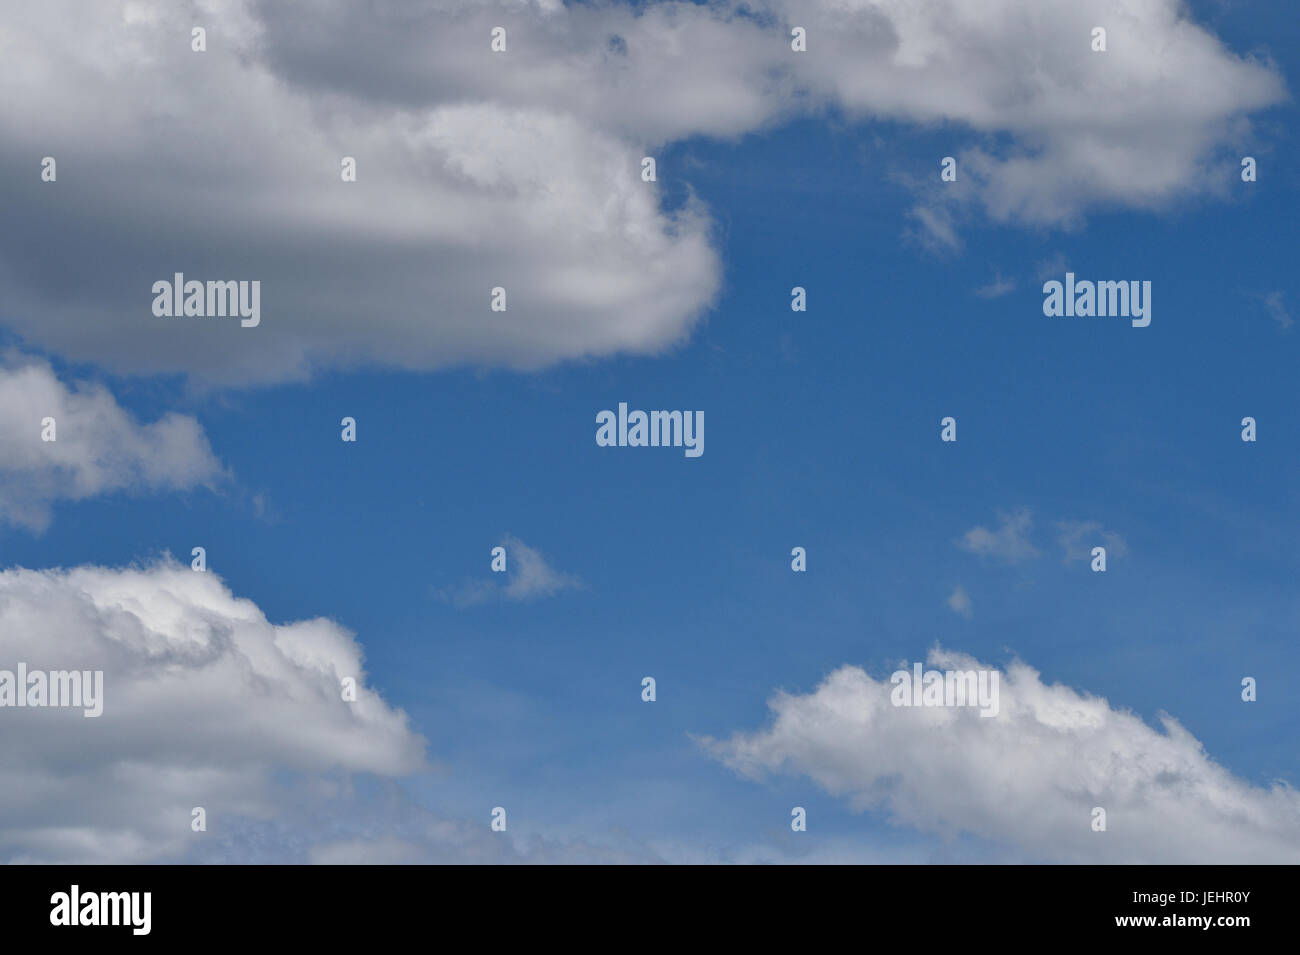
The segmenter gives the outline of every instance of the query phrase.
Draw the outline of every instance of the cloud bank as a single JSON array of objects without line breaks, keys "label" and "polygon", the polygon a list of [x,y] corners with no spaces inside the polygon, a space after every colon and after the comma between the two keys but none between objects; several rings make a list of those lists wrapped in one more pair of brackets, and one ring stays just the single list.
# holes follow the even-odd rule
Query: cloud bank
[{"label": "cloud bank", "polygon": [[[952,131],[959,181],[939,183],[938,158],[902,158],[888,175],[914,183],[913,221],[939,244],[959,245],[957,224],[975,215],[1031,225],[1070,225],[1095,206],[1152,208],[1227,187],[1237,160],[1222,151],[1247,136],[1247,117],[1287,95],[1276,68],[1230,52],[1172,0],[1044,4],[1029,0],[854,0],[650,5],[378,0],[374,3],[122,0],[92,4],[53,0],[17,7],[0,26],[0,49],[11,94],[0,103],[0,160],[9,226],[0,237],[1,320],[32,344],[124,373],[182,372],[212,384],[249,384],[304,379],[318,369],[365,366],[430,369],[468,363],[530,370],[570,359],[663,351],[686,338],[722,288],[721,255],[707,208],[692,199],[670,210],[640,174],[641,157],[693,136],[732,139],[826,112]],[[178,271],[197,280],[260,280],[262,324],[250,330],[231,320],[153,317],[150,288]],[[1100,24],[1110,31],[1107,53],[1090,51],[1090,30]],[[357,159],[357,182],[340,181],[342,157]],[[791,51],[791,27],[807,29],[807,52]],[[507,51],[490,51],[491,29],[507,29]],[[57,181],[40,181],[41,159],[57,160]],[[207,52],[190,50],[195,26],[207,30]],[[507,290],[507,311],[489,309],[494,287]],[[681,171],[661,166],[658,177],[681,183]]]}]

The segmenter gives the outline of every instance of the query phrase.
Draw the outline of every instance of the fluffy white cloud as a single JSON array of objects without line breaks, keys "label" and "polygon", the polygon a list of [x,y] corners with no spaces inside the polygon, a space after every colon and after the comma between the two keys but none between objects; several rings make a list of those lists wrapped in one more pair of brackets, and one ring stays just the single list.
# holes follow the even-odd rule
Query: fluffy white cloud
[{"label": "fluffy white cloud", "polygon": [[[954,120],[982,132],[1007,137],[1005,147],[974,146],[958,152],[960,175],[968,177],[968,187],[933,191],[931,212],[943,222],[955,207],[976,206],[996,220],[1058,225],[1075,224],[1090,206],[1115,204],[1154,209],[1198,192],[1224,193],[1239,171],[1239,156],[1222,150],[1246,129],[1242,116],[1285,99],[1284,83],[1271,64],[1233,56],[1213,35],[1188,18],[1186,6],[1176,0],[1137,0],[1120,6],[1101,0],[1049,5],[1018,0],[962,0],[920,5],[901,0],[850,3],[865,20],[884,18],[895,43],[891,67],[910,66],[910,71],[884,68],[879,58],[865,58],[845,98],[875,113],[891,111],[915,119]],[[1107,29],[1107,52],[1092,52],[1090,41],[1093,27]],[[842,49],[858,38],[842,29],[833,40]]]},{"label": "fluffy white cloud", "polygon": [[[1000,712],[988,719],[975,708],[894,707],[888,677],[877,681],[858,667],[844,666],[830,674],[814,692],[802,696],[779,692],[769,703],[774,719],[768,728],[722,740],[703,739],[708,752],[751,779],[770,773],[805,775],[833,795],[845,797],[855,810],[881,810],[898,824],[945,836],[966,833],[1005,847],[1010,857],[1024,860],[1079,863],[1206,864],[1300,862],[1300,793],[1280,783],[1266,790],[1243,781],[1210,759],[1199,742],[1170,716],[1162,716],[1163,733],[1103,699],[1059,685],[1046,685],[1034,669],[1020,662],[1008,667],[1000,682]],[[936,669],[991,669],[967,655],[934,649],[927,660]],[[1091,810],[1099,805],[1107,811],[1107,832],[1093,832]]]},{"label": "fluffy white cloud", "polygon": [[[137,423],[102,385],[83,383],[65,386],[45,361],[11,353],[0,360],[0,519],[40,531],[49,523],[51,503],[58,500],[77,500],[121,490],[179,490],[201,486],[212,487],[224,473],[196,419],[170,412],[151,424]],[[43,420],[54,418],[54,441],[43,440]]]},{"label": "fluffy white cloud", "polygon": [[[21,661],[32,670],[103,670],[103,715],[86,719],[81,709],[0,707],[0,859],[19,861],[131,862],[183,857],[227,836],[218,821],[239,818],[272,822],[306,812],[310,798],[346,794],[348,774],[406,775],[424,768],[424,741],[409,728],[407,718],[364,685],[361,649],[350,633],[325,618],[273,625],[253,602],[235,597],[217,576],[168,561],[123,570],[95,567],[42,571],[12,569],[0,573],[0,669],[13,671]],[[191,809],[200,805],[208,812],[209,833],[191,832]],[[356,679],[357,700],[345,703],[339,687],[344,676]]]},{"label": "fluffy white cloud", "polygon": [[[959,182],[940,185],[935,167],[913,172],[920,198],[913,220],[941,244],[959,244],[955,224],[976,209],[1000,220],[1069,225],[1097,203],[1150,206],[1213,189],[1220,180],[1216,148],[1241,130],[1245,116],[1285,95],[1276,70],[1229,53],[1174,0],[1133,0],[1120,12],[1107,0],[1044,5],[1033,0],[850,0],[652,5],[461,2],[206,2],[193,9],[159,0],[53,1],[16,7],[0,26],[0,49],[11,94],[0,103],[0,165],[10,226],[0,238],[0,286],[7,324],[34,343],[124,372],[184,371],[214,382],[263,382],[305,377],[313,368],[373,364],[422,369],[472,361],[528,369],[571,358],[662,350],[682,340],[722,286],[707,210],[692,201],[670,212],[639,174],[642,155],[689,136],[738,137],[794,116],[839,109],[854,117],[958,125]],[[155,319],[150,287],[178,271],[194,278],[262,280],[262,325],[248,330],[227,319]],[[1088,34],[1095,24],[1109,28],[1109,52],[1092,54]],[[808,29],[808,52],[790,51],[790,25]],[[342,156],[358,159],[358,182],[339,182]],[[59,161],[58,182],[38,180],[42,156]],[[509,311],[489,311],[489,291],[506,287]],[[488,49],[493,26],[507,28],[507,53]],[[207,28],[207,53],[190,51],[190,29]]]}]

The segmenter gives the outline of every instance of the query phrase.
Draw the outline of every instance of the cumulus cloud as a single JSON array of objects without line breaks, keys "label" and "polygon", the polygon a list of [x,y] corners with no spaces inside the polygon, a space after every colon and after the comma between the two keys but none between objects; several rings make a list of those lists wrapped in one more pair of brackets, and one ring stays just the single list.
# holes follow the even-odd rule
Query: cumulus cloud
[{"label": "cumulus cloud", "polygon": [[[956,153],[964,187],[936,191],[927,202],[950,210],[977,208],[996,221],[1075,226],[1089,207],[1115,205],[1154,209],[1201,190],[1224,194],[1237,166],[1225,150],[1247,113],[1281,101],[1287,93],[1273,65],[1233,55],[1215,36],[1189,19],[1185,5],[1175,0],[1142,0],[1125,4],[1120,16],[1113,4],[1100,0],[1044,5],[1023,0],[962,0],[920,5],[903,0],[880,0],[851,5],[861,18],[885,19],[896,43],[892,58],[866,57],[845,99],[877,112],[895,101],[898,111],[914,119],[952,120],[1005,139],[1005,146],[974,145]],[[883,66],[913,65],[922,81],[903,90],[899,71]],[[1089,39],[1094,26],[1107,28],[1108,51],[1093,53]],[[852,27],[836,33],[834,43],[848,45],[859,41]]]},{"label": "cumulus cloud", "polygon": [[[273,624],[253,602],[234,595],[220,577],[165,558],[146,566],[123,568],[89,566],[43,571],[15,568],[0,572],[0,670],[102,670],[103,713],[88,719],[81,708],[0,707],[0,862],[17,863],[618,863],[663,861],[657,853],[625,833],[607,832],[602,840],[496,833],[482,820],[444,818],[412,800],[401,781],[431,769],[425,742],[406,717],[366,684],[362,647],[352,633],[327,618]],[[191,831],[192,808],[205,808],[207,832]],[[341,680],[355,679],[356,701],[342,699]]]},{"label": "cumulus cloud", "polygon": [[[50,521],[52,503],[59,500],[79,500],[117,491],[180,490],[201,486],[212,487],[225,474],[197,420],[172,412],[149,424],[137,423],[101,384],[61,382],[47,362],[11,352],[0,360],[0,520],[41,531]],[[53,418],[53,440],[44,440],[44,419]]]},{"label": "cumulus cloud", "polygon": [[[1171,0],[1134,0],[1118,18],[1108,0],[1046,5],[1027,0],[849,0],[569,5],[439,0],[425,4],[216,0],[193,7],[156,0],[51,1],[17,7],[0,26],[0,47],[11,92],[0,105],[0,165],[10,226],[0,238],[0,286],[7,324],[32,343],[125,373],[186,372],[201,380],[236,384],[304,378],[316,368],[377,365],[424,369],[471,362],[529,369],[568,359],[665,349],[686,338],[721,288],[720,258],[707,209],[692,199],[670,210],[640,174],[641,157],[690,136],[737,137],[834,108],[854,118],[953,125],[968,134],[957,183],[924,180],[910,220],[941,246],[960,247],[955,224],[976,211],[1002,221],[1070,225],[1097,203],[1147,207],[1213,189],[1217,146],[1241,131],[1246,116],[1286,95],[1275,68],[1234,55]],[[228,319],[154,318],[151,285],[177,272],[198,279],[262,281],[262,323],[249,330]],[[1099,22],[1110,28],[1108,53],[1091,53],[1088,33]],[[808,29],[808,53],[790,51],[790,24]],[[57,182],[41,182],[37,162],[46,155],[59,162]],[[490,29],[507,27],[508,52],[490,52]],[[207,53],[190,51],[190,28],[207,29]],[[357,159],[357,182],[339,181],[343,156]],[[507,289],[508,311],[489,310],[490,291]]]},{"label": "cumulus cloud", "polygon": [[1057,521],[1058,535],[1058,542],[1063,552],[1064,563],[1090,559],[1092,547],[1102,544],[1106,547],[1108,557],[1122,557],[1127,555],[1128,549],[1126,542],[1118,533],[1104,529],[1099,521],[1066,521]]},{"label": "cumulus cloud", "polygon": [[[293,12],[294,41],[277,31],[273,7],[230,1],[197,12],[172,3],[133,2],[100,4],[60,3],[5,19],[0,44],[16,92],[0,108],[0,168],[15,185],[6,207],[11,227],[0,240],[0,282],[11,327],[40,346],[124,372],[191,371],[197,378],[236,383],[302,379],[318,367],[376,365],[421,369],[471,362],[530,369],[557,361],[623,351],[656,352],[682,339],[719,287],[720,271],[703,210],[693,201],[670,213],[660,208],[656,186],[639,177],[643,146],[601,125],[568,96],[596,78],[589,67],[559,81],[549,104],[509,90],[541,79],[518,61],[545,39],[535,10],[514,7],[515,53],[493,59],[487,37],[502,10],[430,8],[428,28],[415,31],[399,8],[380,4],[372,28],[332,33],[328,4]],[[260,280],[261,324],[248,330],[229,318],[155,318],[152,284],[181,272],[190,280]],[[418,54],[429,83],[405,101],[375,99],[361,72],[346,90],[276,72],[314,54],[338,77],[362,48],[378,61]],[[46,154],[59,162],[57,182],[41,182],[28,168]],[[190,28],[200,22],[208,29],[206,54],[190,50]],[[339,179],[344,155],[357,159],[357,182]],[[495,287],[507,289],[507,311],[489,309]],[[434,46],[410,48],[417,31]]]},{"label": "cumulus cloud", "polygon": [[1007,513],[999,513],[999,525],[995,531],[981,525],[968,530],[958,543],[963,549],[984,557],[992,557],[1008,562],[1016,562],[1038,556],[1038,552],[1029,538],[1032,527],[1032,515],[1028,509],[1023,508]]},{"label": "cumulus cloud", "polygon": [[[1003,847],[1010,860],[1074,863],[1201,864],[1300,862],[1300,793],[1282,783],[1263,789],[1238,778],[1209,758],[1201,744],[1171,716],[1161,715],[1161,731],[1101,698],[1057,684],[1047,685],[1030,666],[1017,661],[1001,675],[999,715],[986,719],[973,707],[894,707],[888,678],[876,680],[858,667],[842,666],[809,694],[778,693],[768,704],[774,716],[769,728],[701,741],[709,753],[740,774],[757,780],[767,774],[804,775],[857,811],[882,811],[896,824],[947,837],[969,834]],[[991,669],[969,656],[935,648],[927,661],[935,669]],[[1092,808],[1106,809],[1107,831],[1092,831]]]},{"label": "cumulus cloud", "polygon": [[[268,823],[303,810],[303,801],[286,797],[291,777],[306,792],[339,791],[349,774],[404,775],[424,768],[424,744],[405,718],[365,685],[361,649],[351,633],[325,618],[274,625],[253,602],[236,597],[217,575],[166,560],[145,567],[116,569],[88,566],[65,570],[9,569],[0,574],[0,668],[12,670],[22,661],[32,670],[103,670],[103,713],[87,719],[79,708],[0,708],[0,858],[10,861],[140,862],[185,856],[221,833],[191,833],[191,808],[204,806],[210,820],[243,817]],[[356,680],[356,702],[343,701],[340,681],[347,676]]]}]

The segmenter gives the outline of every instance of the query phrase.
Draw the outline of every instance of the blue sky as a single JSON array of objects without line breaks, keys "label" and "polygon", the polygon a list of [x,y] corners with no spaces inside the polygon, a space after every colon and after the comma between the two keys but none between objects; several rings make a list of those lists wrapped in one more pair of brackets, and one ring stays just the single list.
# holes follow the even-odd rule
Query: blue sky
[{"label": "blue sky", "polygon": [[[277,623],[325,616],[354,633],[365,654],[367,682],[427,740],[432,769],[397,779],[409,810],[486,825],[490,806],[507,806],[515,839],[580,840],[690,857],[742,858],[757,845],[774,854],[877,859],[1052,858],[970,832],[954,839],[899,822],[880,807],[861,812],[799,772],[746,780],[708,754],[697,740],[763,728],[772,692],[813,693],[830,671],[849,663],[880,679],[938,645],[1001,668],[1019,657],[1043,676],[1156,722],[1171,713],[1222,767],[1254,787],[1300,783],[1294,743],[1300,707],[1297,466],[1296,337],[1265,301],[1296,313],[1297,107],[1290,101],[1252,114],[1250,129],[1207,154],[1223,194],[1186,193],[1153,209],[1096,202],[1071,227],[963,216],[959,248],[934,248],[910,234],[910,211],[940,184],[939,159],[990,141],[962,123],[910,123],[827,110],[733,138],[690,135],[658,151],[659,188],[669,209],[692,194],[706,206],[722,268],[719,296],[683,342],[658,353],[599,355],[525,372],[467,361],[420,372],[388,367],[316,369],[309,381],[208,389],[179,374],[118,374],[8,332],[7,342],[52,361],[60,379],[100,380],[139,421],[173,410],[196,418],[230,477],[215,490],[111,494],[58,503],[44,532],[11,525],[0,532],[5,567],[123,566],[205,546],[211,571]],[[1288,84],[1296,73],[1297,24],[1283,4],[1193,4],[1194,16],[1238,54],[1265,49]],[[625,400],[633,408],[703,409],[706,453],[595,446],[595,413]],[[1080,278],[1151,280],[1153,322],[1043,316],[1041,283],[1071,270]],[[488,552],[510,535],[541,552],[550,568],[582,581],[551,596],[460,605],[447,594],[494,581]],[[1094,521],[1126,542],[1102,575],[1062,558],[1058,521]],[[1010,562],[962,548],[963,535],[1027,511],[1035,557]],[[1258,157],[1259,181],[1239,182],[1239,156]],[[790,833],[789,810],[808,807],[809,832]],[[971,598],[969,619],[946,603],[957,586]],[[958,443],[940,442],[939,420],[957,418]],[[1241,702],[1241,677],[1259,679],[1259,701]],[[791,572],[791,547],[807,548],[808,573]],[[790,311],[790,288],[807,288],[808,312]],[[1259,441],[1239,440],[1244,415],[1258,419]],[[339,440],[344,415],[359,423],[355,445]],[[656,677],[658,701],[640,701],[640,679]]]}]

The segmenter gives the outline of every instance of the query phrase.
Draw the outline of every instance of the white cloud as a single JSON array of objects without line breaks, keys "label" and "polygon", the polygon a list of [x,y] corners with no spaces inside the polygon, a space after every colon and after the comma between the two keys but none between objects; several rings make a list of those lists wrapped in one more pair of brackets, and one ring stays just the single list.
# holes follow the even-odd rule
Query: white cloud
[{"label": "white cloud", "polygon": [[1116,532],[1105,530],[1099,521],[1057,521],[1058,542],[1062,549],[1064,562],[1090,559],[1092,548],[1100,544],[1106,546],[1108,558],[1123,557],[1129,553],[1125,539]]},{"label": "white cloud", "polygon": [[989,299],[1001,297],[1015,290],[1016,284],[1014,280],[1004,279],[999,273],[992,282],[975,290],[974,294],[979,297]]},{"label": "white cloud", "polygon": [[[233,595],[217,576],[168,560],[142,568],[112,569],[92,566],[44,571],[13,569],[0,573],[0,668],[12,670],[20,660],[33,669],[103,670],[103,715],[87,720],[80,709],[0,708],[0,857],[11,861],[134,862],[187,856],[229,836],[217,821],[237,818],[291,822],[312,797],[346,794],[348,774],[406,775],[424,768],[423,740],[409,728],[407,718],[364,685],[361,648],[349,632],[325,618],[273,625],[256,605]],[[206,808],[210,832],[191,833],[191,808]],[[356,702],[341,700],[340,679],[351,676],[358,682]]]},{"label": "white cloud", "polygon": [[550,567],[541,553],[510,534],[506,536],[506,548],[511,562],[507,572],[508,582],[504,592],[508,599],[519,601],[552,595],[561,591],[582,586],[581,581],[577,577],[559,572]]},{"label": "white cloud", "polygon": [[[918,208],[918,222],[937,227],[941,244],[953,245],[955,219],[977,209],[996,221],[1072,226],[1092,207],[1116,205],[1155,209],[1203,191],[1225,193],[1240,158],[1222,152],[1249,113],[1286,97],[1280,74],[1269,64],[1237,57],[1205,29],[1190,21],[1180,0],[1133,0],[1119,13],[1109,0],[1046,4],[1032,0],[950,0],[921,4],[908,0],[842,0],[812,3],[766,3],[782,19],[804,25],[809,31],[809,53],[795,67],[796,76],[821,98],[831,98],[851,113],[927,124],[950,122],[1001,140],[1005,145],[957,148],[958,182],[940,183],[936,155],[930,185]],[[1091,29],[1104,23],[1108,30],[1108,53],[1090,51]]]},{"label": "white cloud", "polygon": [[1263,301],[1270,316],[1279,326],[1282,330],[1286,330],[1293,326],[1294,321],[1285,305],[1283,291],[1273,291],[1263,296]]},{"label": "white cloud", "polygon": [[502,542],[506,552],[506,568],[504,572],[504,583],[498,583],[496,579],[502,576],[500,572],[491,574],[493,579],[469,581],[449,591],[441,591],[438,595],[462,607],[477,605],[498,597],[517,602],[527,601],[552,596],[565,590],[580,589],[586,586],[579,577],[558,571],[551,567],[541,552],[508,533]]},{"label": "white cloud", "polygon": [[[34,670],[103,670],[103,715],[87,719],[79,708],[0,708],[0,862],[21,863],[611,863],[663,861],[658,854],[626,833],[607,832],[601,840],[544,837],[525,821],[507,836],[489,829],[486,805],[478,820],[441,818],[413,800],[401,781],[434,768],[426,758],[426,744],[405,715],[366,684],[362,648],[351,632],[321,617],[276,625],[251,601],[236,596],[218,576],[166,559],[147,566],[36,571],[17,567],[0,573],[0,670],[14,671],[19,660]],[[191,831],[191,809],[206,809],[207,832]],[[342,700],[341,679],[356,679],[356,701]]]},{"label": "white cloud", "polygon": [[[11,327],[40,346],[122,372],[190,371],[199,379],[236,384],[304,378],[317,367],[379,365],[423,369],[473,361],[529,370],[558,361],[624,351],[654,353],[681,341],[721,285],[704,210],[694,201],[670,213],[660,209],[657,187],[639,178],[645,146],[604,125],[575,99],[596,76],[557,59],[556,38],[529,40],[529,28],[547,30],[534,11],[519,6],[511,17],[517,52],[492,60],[487,29],[502,13],[469,8],[422,31],[433,47],[418,50],[427,86],[408,103],[378,102],[359,91],[332,91],[325,82],[299,86],[272,69],[285,37],[269,34],[260,17],[274,15],[268,6],[226,2],[207,17],[208,53],[190,52],[191,13],[170,3],[57,4],[5,18],[0,43],[16,92],[0,108],[0,167],[16,178],[7,239],[0,238],[0,282]],[[154,318],[152,283],[178,271],[190,278],[261,281],[261,325],[246,330],[230,319]],[[307,53],[330,60],[367,33],[308,30],[294,17],[293,31],[320,44]],[[411,51],[407,25],[364,13],[395,32],[368,53],[381,61]],[[61,162],[57,183],[16,172],[44,154]],[[74,274],[21,264],[55,254],[82,263]],[[115,241],[77,244],[91,215]],[[342,156],[357,158],[358,182],[340,182]],[[491,289],[506,288],[508,311],[490,311]],[[528,50],[538,42],[550,54],[530,68]],[[553,93],[545,103],[515,83]],[[304,19],[328,18],[328,11],[313,7]],[[472,48],[461,29],[484,39]]]},{"label": "white cloud", "polygon": [[952,212],[944,208],[921,205],[909,211],[907,224],[904,229],[904,234],[907,238],[916,240],[923,246],[936,253],[951,253],[960,252],[964,245],[957,231]]},{"label": "white cloud", "polygon": [[403,830],[401,834],[356,838],[320,844],[311,848],[308,859],[312,864],[333,865],[487,864],[593,865],[661,863],[665,861],[657,852],[626,837],[618,841],[626,844],[602,845],[579,839],[565,841],[553,839],[512,837],[491,831],[487,825],[439,820],[426,822]]},{"label": "white cloud", "polygon": [[[224,474],[199,423],[191,417],[170,412],[149,425],[136,422],[103,386],[86,383],[64,385],[45,361],[12,353],[0,359],[0,498],[0,520],[41,531],[50,521],[52,503],[59,500],[79,500],[121,490],[181,490],[200,486],[212,487]],[[54,418],[54,441],[43,441],[43,419]]]},{"label": "white cloud", "polygon": [[[33,343],[125,373],[184,372],[220,384],[304,378],[317,368],[379,365],[424,369],[474,362],[524,369],[617,352],[656,353],[684,340],[722,287],[721,266],[707,210],[694,201],[669,212],[639,175],[641,157],[692,136],[736,137],[826,110],[916,124],[951,123],[975,145],[958,150],[960,181],[923,180],[911,221],[940,246],[960,248],[956,225],[978,210],[997,220],[1069,226],[1095,205],[1153,206],[1214,190],[1217,147],[1242,131],[1245,116],[1285,95],[1277,70],[1236,56],[1185,16],[1178,0],[1134,0],[1118,18],[1108,0],[1045,5],[1031,0],[865,0],[647,5],[478,3],[212,2],[198,12],[159,0],[19,5],[0,25],[0,50],[12,94],[0,102],[0,161],[9,227],[0,238],[0,288],[6,324]],[[192,278],[261,280],[262,324],[253,330],[223,319],[158,319],[150,313],[152,283],[180,271]],[[208,29],[208,52],[191,53],[188,32],[198,19]],[[60,162],[57,183],[40,182],[36,161],[47,154]],[[1110,52],[1089,52],[1089,31],[1108,22]],[[790,52],[790,23],[808,28],[809,52]],[[506,25],[509,51],[490,53],[489,30]],[[358,182],[339,181],[342,156],[358,159]],[[489,290],[507,288],[509,311],[489,311]],[[660,180],[682,184],[681,171],[661,164]]]},{"label": "white cloud", "polygon": [[959,585],[954,588],[947,600],[947,606],[954,612],[967,619],[972,619],[973,611],[971,598],[964,588]]},{"label": "white cloud", "polygon": [[1050,257],[1037,263],[1036,270],[1037,279],[1042,282],[1052,279],[1062,279],[1067,269],[1067,263],[1064,254],[1058,251]]},{"label": "white cloud", "polygon": [[1028,509],[1022,508],[1009,513],[999,513],[999,526],[995,531],[979,525],[966,532],[958,544],[964,549],[981,556],[994,557],[1007,562],[1015,562],[1035,557],[1039,554],[1028,537],[1032,527],[1032,516]]},{"label": "white cloud", "polygon": [[[1200,743],[1172,717],[1162,716],[1163,733],[1103,699],[1059,685],[1046,685],[1034,669],[1020,662],[1007,667],[1001,682],[999,716],[985,719],[974,708],[896,707],[890,704],[891,684],[850,665],[835,670],[812,694],[778,694],[769,702],[774,722],[766,729],[702,743],[712,755],[748,778],[770,774],[805,775],[858,811],[881,810],[895,823],[950,838],[964,832],[1004,847],[1009,860],[1085,863],[1198,864],[1300,862],[1300,793],[1282,783],[1263,789],[1238,778],[1209,758]],[[937,669],[988,669],[973,658],[935,648],[928,664]],[[1106,808],[1107,832],[1092,831],[1092,808]]]}]

